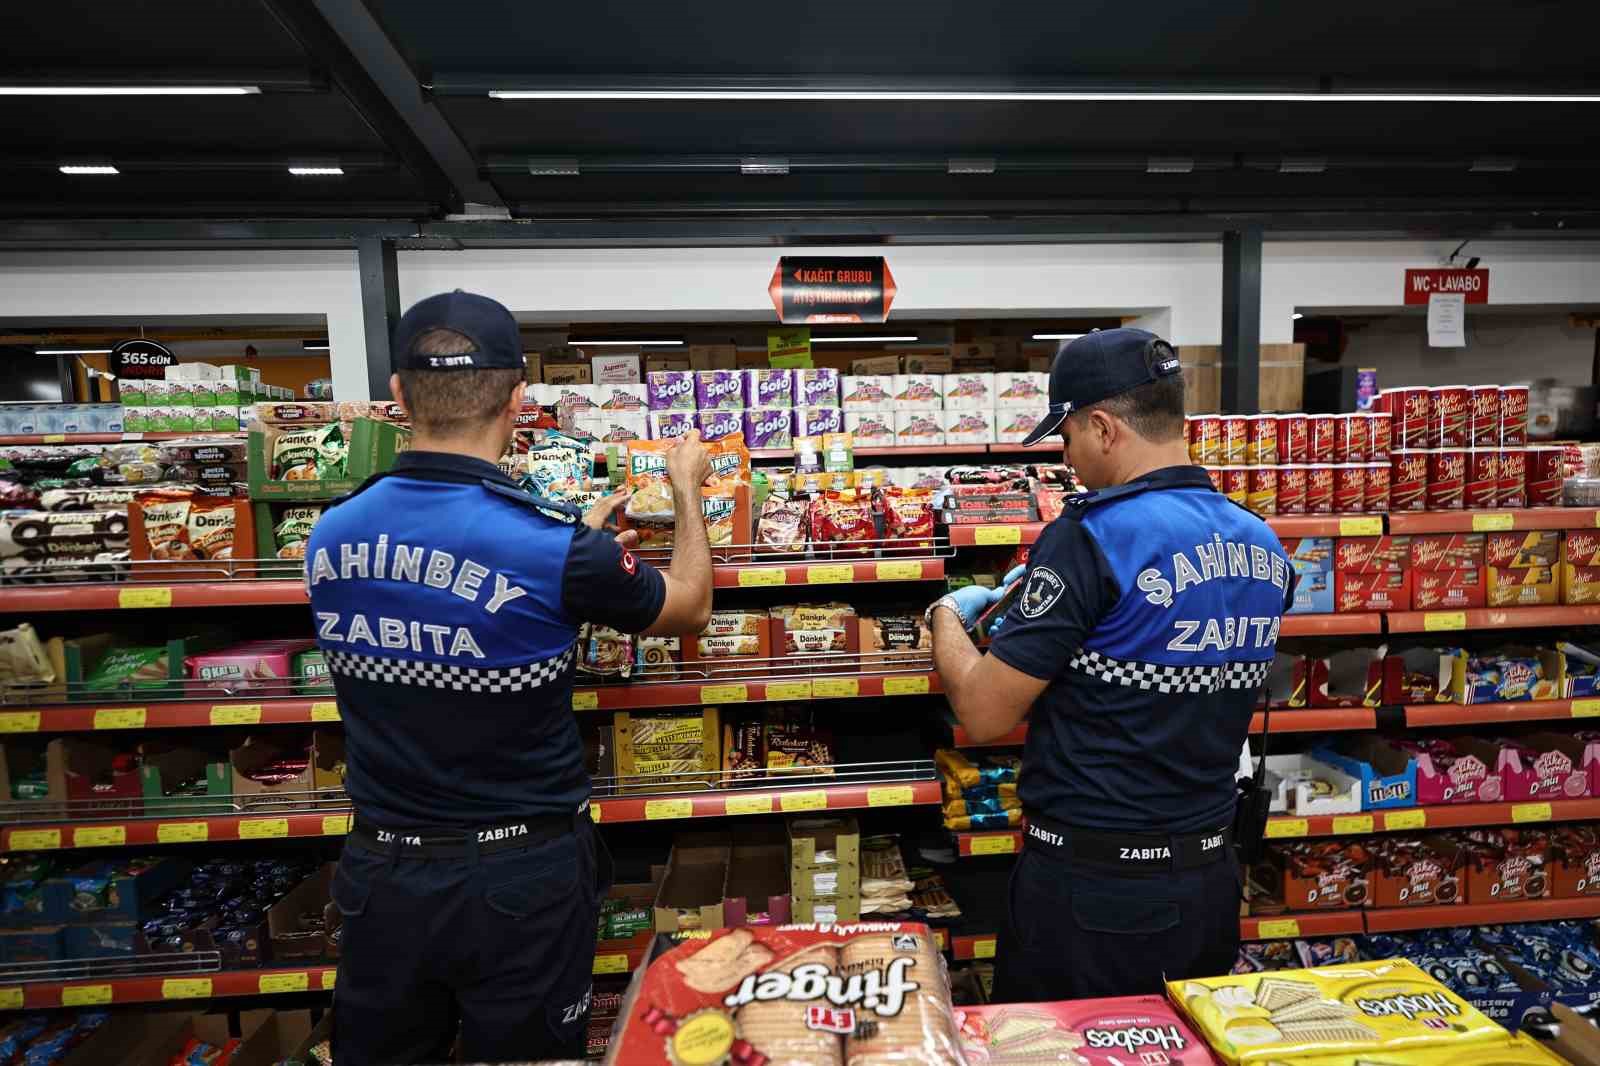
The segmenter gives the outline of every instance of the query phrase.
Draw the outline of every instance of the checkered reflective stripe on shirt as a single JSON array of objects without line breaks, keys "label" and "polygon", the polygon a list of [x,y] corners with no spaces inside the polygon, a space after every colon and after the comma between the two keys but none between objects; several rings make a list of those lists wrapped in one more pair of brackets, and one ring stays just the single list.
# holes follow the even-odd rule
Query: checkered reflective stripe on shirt
[{"label": "checkered reflective stripe on shirt", "polygon": [[1164,693],[1209,693],[1226,689],[1247,690],[1256,688],[1265,683],[1272,660],[1230,662],[1222,666],[1177,667],[1137,661],[1118,660],[1091,650],[1082,650],[1068,662],[1069,669],[1108,683]]},{"label": "checkered reflective stripe on shirt", "polygon": [[528,690],[556,682],[562,677],[573,660],[575,646],[554,657],[511,667],[484,669],[368,655],[332,650],[325,652],[330,672],[361,680],[419,686],[477,693],[498,693]]}]

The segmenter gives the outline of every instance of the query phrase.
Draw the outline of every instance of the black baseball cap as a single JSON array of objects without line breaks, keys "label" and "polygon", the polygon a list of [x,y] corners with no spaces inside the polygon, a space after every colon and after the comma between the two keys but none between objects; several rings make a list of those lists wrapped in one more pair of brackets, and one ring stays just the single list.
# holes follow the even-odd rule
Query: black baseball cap
[{"label": "black baseball cap", "polygon": [[[396,327],[392,347],[392,364],[395,370],[414,370],[523,369],[525,364],[517,321],[505,306],[489,297],[458,290],[425,298],[408,309]],[[413,349],[420,337],[437,328],[461,334],[474,344],[473,352],[453,355],[417,354]]]},{"label": "black baseball cap", "polygon": [[1048,412],[1023,443],[1029,445],[1036,443],[1057,429],[1070,413],[1162,378],[1180,374],[1181,368],[1177,354],[1169,343],[1149,331],[1133,328],[1118,328],[1090,333],[1063,344],[1058,350],[1050,371]]}]

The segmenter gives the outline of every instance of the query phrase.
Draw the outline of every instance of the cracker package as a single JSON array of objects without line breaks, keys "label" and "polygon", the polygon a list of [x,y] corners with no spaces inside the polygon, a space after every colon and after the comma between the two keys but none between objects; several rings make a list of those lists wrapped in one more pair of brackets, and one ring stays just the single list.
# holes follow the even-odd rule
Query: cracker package
[{"label": "cracker package", "polygon": [[[666,455],[677,442],[673,440],[637,440],[627,442],[626,479],[633,492],[625,508],[626,517],[635,521],[656,524],[671,524],[674,520],[672,491],[667,471]],[[712,472],[704,490],[707,500],[731,500],[737,485],[750,483],[750,456],[742,440],[725,439],[705,443]],[[727,511],[728,532],[731,539],[732,506],[710,506],[706,507],[709,528],[714,512],[719,519],[723,510]],[[712,543],[720,542],[713,535]]]},{"label": "cracker package", "polygon": [[1167,982],[1168,994],[1224,1060],[1231,1063],[1280,1061],[1297,1057],[1342,1054],[1365,1057],[1368,1053],[1433,1048],[1467,1052],[1482,1042],[1507,1041],[1506,1031],[1408,960],[1396,959],[1348,965]]},{"label": "cracker package", "polygon": [[924,1066],[962,1066],[963,1061],[951,1008],[945,967],[929,928],[915,923],[876,922],[841,925],[786,925],[714,930],[705,938],[686,939],[637,971],[624,1001],[607,1061],[618,1066],[678,1066],[735,1062],[782,1066],[883,1066],[915,1063]]},{"label": "cracker package", "polygon": [[1212,1066],[1216,1061],[1203,1040],[1193,1032],[1167,1001],[1155,995],[1103,999],[964,1007],[956,1009],[956,1018],[969,1063],[1025,1063],[1064,1062],[1082,1066],[1131,1066],[1135,1064],[1160,1063],[1170,1066]]}]

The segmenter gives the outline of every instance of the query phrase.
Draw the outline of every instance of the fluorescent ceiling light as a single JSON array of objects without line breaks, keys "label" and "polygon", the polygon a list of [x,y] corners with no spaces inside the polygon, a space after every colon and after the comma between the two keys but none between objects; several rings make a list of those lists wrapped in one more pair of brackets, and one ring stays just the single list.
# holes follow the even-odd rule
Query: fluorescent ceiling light
[{"label": "fluorescent ceiling light", "polygon": [[1074,340],[1084,336],[1084,334],[1072,333],[1074,334],[1062,333],[1040,333],[1032,335],[1032,339],[1037,341],[1052,340]]},{"label": "fluorescent ceiling light", "polygon": [[1299,312],[1295,312],[1291,315],[1293,320],[1299,320],[1304,317],[1303,313]]},{"label": "fluorescent ceiling light", "polygon": [[289,166],[288,173],[295,176],[343,176],[345,172],[340,166]]},{"label": "fluorescent ceiling light", "polygon": [[916,342],[920,340],[919,335],[884,335],[880,336],[815,336],[811,338],[812,343],[883,343]]},{"label": "fluorescent ceiling light", "polygon": [[92,349],[72,349],[38,349],[34,351],[36,355],[56,356],[71,355],[92,355],[111,354],[112,350],[100,348]]},{"label": "fluorescent ceiling light", "polygon": [[303,350],[308,351],[327,351],[331,349],[328,340],[305,340],[302,342]]},{"label": "fluorescent ceiling light", "polygon": [[722,101],[979,102],[1260,102],[1437,103],[1600,103],[1600,95],[1456,93],[1336,92],[1069,91],[1013,91],[822,89],[725,89],[689,90],[653,89],[561,89],[489,90],[488,97],[509,100]]},{"label": "fluorescent ceiling light", "polygon": [[233,96],[259,94],[262,90],[257,86],[188,85],[15,85],[0,85],[0,96]]},{"label": "fluorescent ceiling light", "polygon": [[682,346],[686,343],[680,339],[646,339],[642,340],[628,339],[585,339],[569,338],[567,342],[568,346],[615,346],[624,347],[647,346]]},{"label": "fluorescent ceiling light", "polygon": [[59,172],[65,175],[116,175],[120,173],[119,169],[113,165],[62,165],[58,167]]}]

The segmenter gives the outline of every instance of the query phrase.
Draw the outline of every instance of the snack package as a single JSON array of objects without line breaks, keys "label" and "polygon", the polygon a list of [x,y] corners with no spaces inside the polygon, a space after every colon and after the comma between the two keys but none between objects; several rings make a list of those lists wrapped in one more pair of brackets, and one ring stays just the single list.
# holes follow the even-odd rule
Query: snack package
[{"label": "snack package", "polygon": [[792,371],[793,378],[792,393],[794,407],[840,407],[840,374],[835,368],[797,368]]},{"label": "snack package", "polygon": [[1126,1066],[1158,1062],[1170,1066],[1210,1066],[1216,1061],[1204,1041],[1195,1034],[1167,1001],[1156,995],[1105,999],[960,1007],[955,1014],[969,1064],[1066,1062],[1079,1066]]},{"label": "snack package", "polygon": [[787,408],[761,408],[743,410],[743,440],[749,449],[790,449],[792,441],[793,413]]},{"label": "snack package", "polygon": [[285,639],[250,641],[212,652],[193,655],[185,659],[186,674],[197,683],[186,687],[195,693],[206,689],[231,690],[257,688],[272,690],[268,694],[287,695],[289,687],[296,677],[295,657],[315,647],[314,641]]},{"label": "snack package", "polygon": [[278,480],[302,480],[336,478],[344,476],[348,448],[338,423],[331,423],[326,425],[288,431],[280,434],[272,444],[272,476]]},{"label": "snack package", "polygon": [[832,604],[787,606],[775,607],[772,611],[773,617],[782,621],[784,628],[783,656],[794,656],[840,654],[848,650],[848,631],[856,625],[855,610],[845,603]]},{"label": "snack package", "polygon": [[697,639],[697,651],[700,658],[709,659],[756,656],[761,652],[760,637],[753,634],[718,634],[710,635],[702,634]]},{"label": "snack package", "polygon": [[194,502],[192,494],[186,490],[153,490],[138,494],[134,505],[140,508],[146,539],[145,549],[150,559],[192,559],[197,557],[190,544],[189,515]]},{"label": "snack package", "polygon": [[[831,554],[837,552],[866,555],[872,550],[871,542],[878,540],[878,529],[872,514],[870,498],[853,490],[822,493],[810,503],[807,521],[813,545]],[[853,542],[858,543],[858,547],[847,549],[844,545]]]},{"label": "snack package", "polygon": [[86,679],[85,688],[87,692],[102,692],[120,689],[130,686],[137,689],[161,689],[168,683],[168,649],[163,645],[154,647],[119,647],[108,649]]},{"label": "snack package", "polygon": [[651,412],[680,411],[693,412],[696,408],[695,375],[694,371],[651,371],[646,374],[647,406]]},{"label": "snack package", "polygon": [[635,521],[670,525],[674,520],[674,508],[672,491],[667,472],[666,455],[672,446],[672,441],[630,441],[626,451],[626,482],[633,492],[625,507],[626,516]]},{"label": "snack package", "polygon": [[668,679],[678,676],[682,656],[680,636],[640,636],[636,638],[636,661],[638,673],[656,679]]},{"label": "snack package", "polygon": [[883,536],[885,547],[904,549],[912,548],[929,549],[933,548],[934,516],[931,491],[922,489],[889,488],[874,490],[872,497],[874,509],[883,515]]},{"label": "snack package", "polygon": [[840,405],[845,411],[894,411],[894,375],[847,375],[842,378]]},{"label": "snack package", "polygon": [[189,548],[196,559],[233,559],[235,543],[236,508],[232,499],[198,495],[191,501],[188,515],[187,538]]},{"label": "snack package", "polygon": [[324,511],[321,505],[285,507],[280,513],[278,524],[273,528],[277,546],[277,558],[304,560],[309,534]]},{"label": "snack package", "polygon": [[808,407],[796,407],[793,412],[794,422],[794,432],[795,436],[814,437],[842,432],[845,428],[843,410],[837,407]]},{"label": "snack package", "polygon": [[1229,1063],[1280,1061],[1298,1056],[1368,1053],[1430,1048],[1467,1052],[1480,1043],[1506,1040],[1506,1031],[1406,959],[1395,959],[1351,965],[1167,982],[1168,995],[1223,1059]]},{"label": "snack package", "polygon": [[0,632],[0,689],[44,685],[54,682],[56,676],[54,668],[34,627],[24,621],[15,627]]},{"label": "snack package", "polygon": [[834,759],[831,731],[817,725],[809,709],[768,709],[763,734],[764,768],[772,776],[807,775],[832,775]]},{"label": "snack package", "polygon": [[703,635],[727,635],[756,636],[769,622],[769,613],[763,609],[714,609]]},{"label": "snack package", "polygon": [[931,665],[931,633],[919,615],[885,615],[861,618],[861,649],[863,670],[899,668],[904,669]]},{"label": "snack package", "polygon": [[793,372],[787,368],[749,368],[742,371],[744,400],[743,406],[747,408],[790,408],[795,406],[793,396]]},{"label": "snack package", "polygon": [[807,504],[803,501],[774,493],[764,501],[761,514],[758,520],[755,538],[758,552],[803,553],[807,546]]},{"label": "snack package", "polygon": [[607,1062],[619,1066],[659,1066],[722,1062],[729,1058],[778,1066],[886,1066],[895,1062],[925,1066],[963,1066],[944,965],[928,926],[911,923],[876,922],[826,926],[763,926],[711,931],[707,937],[688,940],[660,955],[637,973],[623,1004]]},{"label": "snack package", "polygon": [[700,411],[738,411],[744,407],[743,382],[738,370],[701,370],[695,372],[695,383],[696,406]]},{"label": "snack package", "polygon": [[696,416],[696,423],[703,439],[709,442],[732,437],[743,438],[743,422],[742,413],[739,409],[701,411]]},{"label": "snack package", "polygon": [[[133,502],[139,493],[138,489],[104,487],[100,488],[49,489],[39,493],[36,503],[37,509],[55,512],[73,512],[123,509]],[[6,507],[23,508],[23,504],[6,501]]]},{"label": "snack package", "polygon": [[975,762],[964,752],[954,749],[939,749],[935,754],[936,764],[945,779],[954,781],[963,790],[984,786],[995,786],[1008,783],[1013,785],[1017,783],[1021,760],[1019,756],[985,753]]},{"label": "snack package", "polygon": [[852,435],[846,432],[833,432],[822,435],[822,460],[824,472],[841,472],[854,470],[854,441]]},{"label": "snack package", "polygon": [[580,630],[578,644],[580,652],[577,668],[580,673],[598,676],[627,677],[631,675],[635,659],[634,637],[598,624],[585,624]]},{"label": "snack package", "polygon": [[723,768],[736,780],[765,777],[766,756],[764,715],[761,711],[723,719]]},{"label": "snack package", "polygon": [[585,488],[594,474],[593,453],[588,443],[560,433],[549,433],[530,444],[526,459],[524,487],[533,494],[551,499],[562,500]]}]

